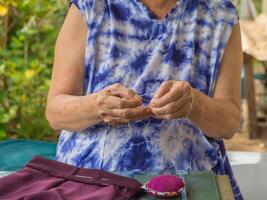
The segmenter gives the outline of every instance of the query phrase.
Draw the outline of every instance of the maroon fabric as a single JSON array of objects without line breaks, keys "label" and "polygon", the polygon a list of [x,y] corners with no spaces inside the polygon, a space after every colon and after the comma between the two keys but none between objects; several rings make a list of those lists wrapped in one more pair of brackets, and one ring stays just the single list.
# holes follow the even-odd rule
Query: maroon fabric
[{"label": "maroon fabric", "polygon": [[114,174],[98,169],[90,169],[80,168],[53,160],[51,160],[38,156],[36,156],[23,167],[23,168],[16,172],[0,179],[0,199],[3,200],[56,200],[112,200],[125,200],[139,194],[141,185],[138,181],[127,177]]}]

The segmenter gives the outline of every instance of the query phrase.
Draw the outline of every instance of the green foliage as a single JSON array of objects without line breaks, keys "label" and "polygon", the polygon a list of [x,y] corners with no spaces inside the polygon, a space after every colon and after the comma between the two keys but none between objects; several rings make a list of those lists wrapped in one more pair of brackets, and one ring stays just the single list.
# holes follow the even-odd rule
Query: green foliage
[{"label": "green foliage", "polygon": [[[8,33],[8,39],[7,48],[0,48],[0,140],[12,137],[38,139],[55,138],[55,134],[49,126],[45,118],[45,112],[46,98],[50,80],[55,40],[62,23],[67,10],[67,1],[51,0],[25,0],[21,1],[9,0],[0,0],[0,4],[12,6],[14,11],[10,18],[13,25]],[[3,28],[1,26],[0,33]]]},{"label": "green foliage", "polygon": [[254,0],[255,6],[258,14],[261,13],[262,0]]}]

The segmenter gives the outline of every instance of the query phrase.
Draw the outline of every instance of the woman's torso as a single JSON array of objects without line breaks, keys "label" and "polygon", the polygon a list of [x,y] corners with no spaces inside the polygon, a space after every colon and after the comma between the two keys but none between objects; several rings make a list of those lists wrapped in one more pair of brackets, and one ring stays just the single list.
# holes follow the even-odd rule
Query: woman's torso
[{"label": "woman's torso", "polygon": [[[186,80],[195,88],[210,96],[213,94],[223,53],[233,26],[236,22],[236,10],[228,0],[182,0],[170,11],[165,19],[157,21],[140,0],[76,0],[72,1],[80,8],[89,29],[87,40],[85,63],[84,93],[88,94],[99,91],[106,87],[115,83],[120,83],[136,91],[136,93],[142,96],[144,103],[148,104],[154,93],[163,81],[170,80]],[[55,159],[76,166],[88,168],[98,168],[111,171],[150,171],[173,170],[210,170],[216,166],[218,159],[223,159],[217,143],[207,138],[201,130],[187,119],[163,120],[148,118],[125,125],[114,127],[101,123],[87,128],[83,133],[62,130],[58,143]]]}]

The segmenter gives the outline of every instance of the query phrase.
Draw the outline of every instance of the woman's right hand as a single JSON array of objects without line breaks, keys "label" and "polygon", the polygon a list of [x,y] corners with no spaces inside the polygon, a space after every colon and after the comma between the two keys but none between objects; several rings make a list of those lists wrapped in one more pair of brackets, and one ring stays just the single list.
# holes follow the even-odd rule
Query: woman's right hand
[{"label": "woman's right hand", "polygon": [[149,117],[152,113],[150,108],[146,106],[141,106],[143,102],[141,96],[137,95],[135,91],[124,86],[118,83],[112,85],[105,88],[97,93],[96,101],[97,108],[96,108],[100,118],[105,122],[112,125],[119,125],[127,123],[134,120],[140,120]]}]

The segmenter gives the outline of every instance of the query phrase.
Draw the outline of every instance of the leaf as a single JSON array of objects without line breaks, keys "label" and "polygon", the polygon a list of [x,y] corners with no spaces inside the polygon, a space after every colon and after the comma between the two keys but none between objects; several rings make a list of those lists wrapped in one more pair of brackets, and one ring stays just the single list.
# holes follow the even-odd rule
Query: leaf
[{"label": "leaf", "polygon": [[0,140],[5,140],[7,138],[7,134],[6,134],[5,130],[1,129],[0,130]]},{"label": "leaf", "polygon": [[9,113],[10,118],[14,118],[17,114],[18,106],[16,105],[14,105],[10,108]]},{"label": "leaf", "polygon": [[3,114],[1,114],[0,123],[8,123],[10,119],[10,118],[9,114],[5,113]]},{"label": "leaf", "polygon": [[0,75],[5,73],[5,69],[6,65],[5,64],[1,64],[0,67]]}]

